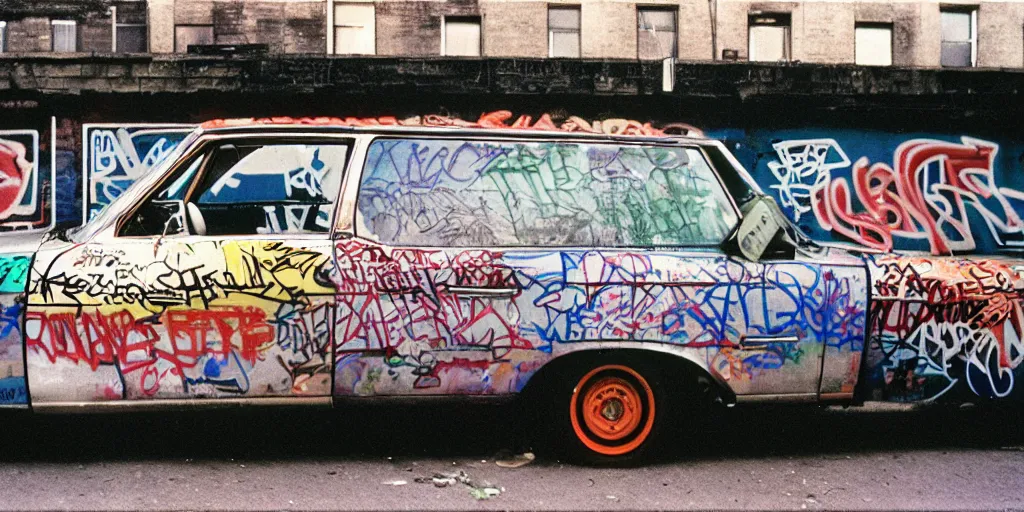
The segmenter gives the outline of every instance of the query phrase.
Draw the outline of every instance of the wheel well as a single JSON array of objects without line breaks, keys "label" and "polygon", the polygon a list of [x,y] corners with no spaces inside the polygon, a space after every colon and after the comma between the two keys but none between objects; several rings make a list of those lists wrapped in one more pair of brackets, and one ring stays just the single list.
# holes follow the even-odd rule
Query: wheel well
[{"label": "wheel well", "polygon": [[666,384],[685,392],[693,393],[693,398],[709,403],[719,400],[730,402],[734,400],[733,392],[718,382],[707,371],[691,361],[674,354],[640,349],[608,349],[596,348],[571,352],[557,357],[545,364],[528,381],[522,392],[522,397],[529,397],[541,392],[552,384],[552,379],[556,379],[567,374],[571,368],[616,362],[645,362],[662,370],[660,378],[675,380]]}]

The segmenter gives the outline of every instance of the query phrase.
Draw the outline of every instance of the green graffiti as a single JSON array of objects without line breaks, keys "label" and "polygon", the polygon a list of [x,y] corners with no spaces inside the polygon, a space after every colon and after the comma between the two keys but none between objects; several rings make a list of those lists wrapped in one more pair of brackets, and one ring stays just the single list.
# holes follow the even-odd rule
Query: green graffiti
[{"label": "green graffiti", "polygon": [[371,147],[360,197],[361,223],[377,238],[388,243],[510,246],[533,245],[643,246],[713,244],[722,240],[737,219],[712,169],[697,148],[565,143],[498,143],[409,140],[376,142]]}]

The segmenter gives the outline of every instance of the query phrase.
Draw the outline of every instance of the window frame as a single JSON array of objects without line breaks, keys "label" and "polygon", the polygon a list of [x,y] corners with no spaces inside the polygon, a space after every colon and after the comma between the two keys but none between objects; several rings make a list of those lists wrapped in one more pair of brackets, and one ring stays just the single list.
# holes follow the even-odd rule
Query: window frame
[{"label": "window frame", "polygon": [[[161,178],[152,184],[141,197],[119,215],[114,223],[113,238],[119,240],[195,237],[206,239],[333,239],[341,204],[352,173],[352,167],[358,147],[357,138],[350,134],[304,133],[205,134],[170,167],[165,172]],[[245,140],[246,144],[282,145],[296,144],[313,145],[347,145],[346,160],[342,167],[344,174],[336,197],[332,200],[328,231],[319,233],[305,232],[301,233],[200,235],[191,232],[187,220],[182,233],[148,235],[122,235],[124,228],[144,205],[157,195],[179,171],[184,171],[198,158],[204,159],[184,194],[183,204],[187,203],[205,176],[211,161],[210,156],[219,146]]]},{"label": "window frame", "polygon": [[[646,61],[659,61],[668,58],[677,59],[679,54],[679,5],[672,6],[658,5],[636,5],[636,32],[637,60]],[[657,59],[647,59],[640,56],[640,40],[642,31],[641,26],[641,12],[667,12],[673,14],[673,39],[671,55],[667,57],[661,57]]]},{"label": "window frame", "polygon": [[[392,248],[465,249],[492,249],[498,251],[523,250],[567,250],[578,249],[615,251],[653,249],[674,250],[698,250],[721,249],[733,236],[743,219],[743,214],[704,145],[698,141],[634,141],[623,139],[601,139],[538,137],[520,138],[497,135],[490,136],[485,134],[464,136],[423,133],[406,134],[369,134],[357,155],[362,164],[356,169],[350,168],[345,177],[346,181],[354,179],[358,180],[353,187],[344,186],[344,190],[351,190],[351,196],[346,196],[342,202],[351,202],[350,211],[344,213],[351,222],[338,232],[345,238],[356,238],[369,243]],[[473,142],[519,144],[541,144],[548,143],[666,148],[694,149],[698,152],[713,175],[735,219],[735,223],[724,231],[723,239],[717,242],[704,244],[669,244],[645,246],[637,245],[614,246],[610,245],[547,245],[543,246],[525,245],[470,246],[393,244],[376,240],[364,232],[359,209],[359,199],[362,193],[363,179],[367,169],[369,149],[380,140],[436,140],[448,142]]]},{"label": "window frame", "polygon": [[50,21],[51,31],[51,53],[58,53],[56,49],[56,26],[69,26],[74,27],[74,50],[69,52],[61,50],[59,53],[77,53],[79,50],[79,44],[78,37],[79,39],[78,22],[75,20],[55,20]]},{"label": "window frame", "polygon": [[[792,37],[792,12],[773,11],[771,12],[749,12],[747,18],[747,36],[748,40],[747,51],[747,58],[748,62],[763,62],[767,63],[780,62],[791,62],[795,59],[793,58]],[[753,40],[752,31],[756,27],[784,27],[784,35],[783,46],[785,55],[783,60],[754,60],[752,57]],[[754,20],[761,17],[769,17],[786,18],[784,23],[778,19],[771,22],[767,22],[759,23]]]},{"label": "window frame", "polygon": [[[890,22],[877,22],[857,21],[855,25],[854,41],[855,49],[854,61],[855,65],[864,66],[887,67],[893,65],[895,34],[895,30],[894,23]],[[860,29],[885,29],[889,31],[889,64],[862,64],[857,61],[857,52],[858,48],[857,41],[857,31]]]},{"label": "window frame", "polygon": [[[376,4],[372,2],[362,1],[335,1],[330,6],[333,11],[331,31],[330,36],[333,40],[332,45],[332,55],[377,55],[376,19]],[[338,28],[366,28],[370,28],[372,43],[372,50],[368,53],[341,53],[338,48],[337,31]],[[372,26],[364,25],[357,25],[349,23],[339,23],[339,19],[337,15],[338,8],[344,6],[365,6],[372,9]]]},{"label": "window frame", "polygon": [[[939,66],[943,68],[948,68],[952,69],[961,68],[976,68],[978,65],[978,17],[979,9],[978,5],[954,5],[940,4],[940,22],[939,26],[940,34],[940,59]],[[967,41],[946,41],[943,37],[942,14],[949,13],[965,14],[969,15],[969,21],[970,39]],[[946,66],[942,65],[943,45],[948,42],[953,43],[961,43],[968,42],[971,46],[971,54],[969,66]]]},{"label": "window frame", "polygon": [[[548,4],[548,17],[547,21],[548,43],[548,58],[582,58],[582,9],[580,4]],[[577,40],[578,55],[574,57],[554,57],[554,35],[557,33],[567,34],[572,33],[565,29],[553,29],[551,26],[551,12],[554,10],[569,11],[575,11],[578,18],[579,25],[575,32]]]},{"label": "window frame", "polygon": [[[461,58],[481,58],[485,56],[483,22],[483,17],[479,15],[453,15],[449,16],[447,15],[442,17],[441,32],[441,41],[440,56],[456,57]],[[478,43],[479,49],[479,55],[449,55],[447,48],[447,36],[448,24],[453,21],[466,23],[474,19],[479,29]]]},{"label": "window frame", "polygon": [[189,27],[191,28],[202,27],[210,29],[212,44],[216,44],[216,32],[213,24],[174,24],[174,53],[179,54],[184,54],[188,52],[187,46],[183,51],[178,52],[178,27]]},{"label": "window frame", "polygon": [[[112,28],[111,49],[112,53],[149,53],[149,35],[148,12],[146,23],[123,23],[118,21],[118,5],[115,4],[110,7]],[[143,40],[145,45],[141,52],[118,52],[118,29],[122,27],[143,27],[145,35]]]}]

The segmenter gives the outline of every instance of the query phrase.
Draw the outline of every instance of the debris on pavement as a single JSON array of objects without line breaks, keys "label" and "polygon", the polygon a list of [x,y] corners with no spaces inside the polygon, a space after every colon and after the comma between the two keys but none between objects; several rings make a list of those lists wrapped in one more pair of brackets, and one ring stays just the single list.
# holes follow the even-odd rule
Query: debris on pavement
[{"label": "debris on pavement", "polygon": [[479,488],[472,488],[470,491],[471,496],[472,496],[478,500],[485,500],[490,498],[496,496],[500,495],[500,489],[492,487],[483,487]]},{"label": "debris on pavement", "polygon": [[405,480],[396,480],[392,481],[382,482],[385,484],[383,485],[399,486],[406,485],[408,482]]},{"label": "debris on pavement", "polygon": [[495,461],[496,465],[503,468],[519,468],[531,463],[535,460],[535,455],[531,452],[526,452],[524,453],[505,458],[501,458]]},{"label": "debris on pavement", "polygon": [[460,470],[455,473],[436,473],[430,477],[418,477],[413,480],[417,483],[429,483],[438,488],[450,487],[457,484],[461,484],[467,487],[471,496],[478,500],[485,500],[500,495],[505,489],[493,486],[486,482],[478,487],[464,470]]}]

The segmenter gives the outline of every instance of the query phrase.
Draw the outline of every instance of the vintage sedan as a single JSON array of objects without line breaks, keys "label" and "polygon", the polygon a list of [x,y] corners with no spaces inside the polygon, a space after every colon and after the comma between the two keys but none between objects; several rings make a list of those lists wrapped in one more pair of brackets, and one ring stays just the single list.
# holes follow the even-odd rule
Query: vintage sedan
[{"label": "vintage sedan", "polygon": [[793,226],[718,140],[665,135],[647,126],[626,124],[603,130],[576,119],[560,127],[544,122],[404,123],[394,120],[266,119],[209,122],[193,133],[169,157],[81,228],[50,233],[41,244],[33,238],[7,239],[0,292],[0,404],[46,412],[236,404],[329,406],[340,399],[519,396],[524,405],[559,433],[557,446],[586,461],[615,462],[643,459],[671,441],[675,423],[702,404],[771,401],[856,404],[868,400],[972,400],[1012,396],[1021,358],[1021,268],[1016,261],[882,254],[814,243]]}]

